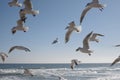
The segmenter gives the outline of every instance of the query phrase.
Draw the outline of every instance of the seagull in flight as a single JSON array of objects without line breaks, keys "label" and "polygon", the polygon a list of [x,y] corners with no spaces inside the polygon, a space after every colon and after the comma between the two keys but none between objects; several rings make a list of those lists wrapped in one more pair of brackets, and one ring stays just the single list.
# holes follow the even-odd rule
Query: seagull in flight
[{"label": "seagull in flight", "polygon": [[53,44],[58,43],[58,38],[57,38],[51,43]]},{"label": "seagull in flight", "polygon": [[13,0],[10,2],[8,2],[8,4],[11,8],[13,6],[22,7],[22,4],[17,1],[19,0]]},{"label": "seagull in flight", "polygon": [[19,14],[21,20],[25,23],[27,18],[25,12],[24,14],[23,9],[20,9]]},{"label": "seagull in flight", "polygon": [[93,32],[94,31],[91,32],[84,38],[83,43],[83,47],[79,47],[75,50],[78,51],[80,50],[82,53],[86,53],[90,56],[92,52],[93,54],[93,51],[91,50],[89,50],[89,40]]},{"label": "seagull in flight", "polygon": [[67,43],[69,41],[70,37],[70,36],[73,31],[80,32],[80,31],[75,25],[74,21],[73,21],[69,23],[69,27],[68,25],[65,29],[69,29],[68,30],[65,35],[65,43]]},{"label": "seagull in flight", "polygon": [[34,76],[29,69],[24,69],[24,74],[32,76]]},{"label": "seagull in flight", "polygon": [[99,3],[99,0],[92,0],[92,2],[88,3],[82,13],[80,17],[80,25],[82,22],[84,17],[89,10],[93,8],[98,8],[101,12],[106,5],[102,4]]},{"label": "seagull in flight", "polygon": [[11,47],[8,53],[10,53],[14,50],[16,49],[21,50],[23,50],[27,52],[31,52],[29,51],[31,50],[23,46],[14,46],[12,47]]},{"label": "seagull in flight", "polygon": [[96,39],[97,36],[104,36],[104,35],[97,33],[93,33],[91,37],[90,36],[90,41],[96,41],[98,44],[99,40],[100,39]]},{"label": "seagull in flight", "polygon": [[71,69],[74,69],[75,66],[79,64],[80,64],[81,61],[79,61],[76,59],[72,59],[71,62]]},{"label": "seagull in flight", "polygon": [[29,28],[29,27],[24,26],[23,22],[20,18],[17,22],[17,26],[16,26],[11,29],[13,35],[14,34],[15,34],[17,30],[27,32]]},{"label": "seagull in flight", "polygon": [[120,56],[119,56],[112,62],[111,66],[112,66],[118,62],[120,61]]},{"label": "seagull in flight", "polygon": [[37,16],[35,15],[39,14],[39,10],[33,10],[33,6],[31,0],[24,0],[23,5],[24,3],[25,8],[23,9],[22,10],[23,13],[26,14],[32,14],[33,16]]},{"label": "seagull in flight", "polygon": [[6,53],[2,52],[0,52],[0,56],[3,62],[5,61],[6,57],[8,57],[8,55]]}]

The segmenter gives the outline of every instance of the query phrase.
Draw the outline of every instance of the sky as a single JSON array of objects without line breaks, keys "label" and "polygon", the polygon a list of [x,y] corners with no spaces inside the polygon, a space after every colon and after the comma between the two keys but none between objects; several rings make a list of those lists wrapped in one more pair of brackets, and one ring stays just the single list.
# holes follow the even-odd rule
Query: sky
[{"label": "sky", "polygon": [[[18,31],[13,35],[11,32],[11,28],[17,25],[16,21],[19,19],[19,10],[25,7],[9,7],[7,3],[13,0],[1,0],[0,3],[0,8],[1,25],[0,33],[1,31],[0,38],[0,52],[4,52],[8,54],[8,59],[7,57],[5,63],[70,63],[72,58],[73,59],[77,59],[81,61],[83,63],[110,63],[116,58],[120,55],[120,50],[119,46],[118,48],[114,47],[114,45],[120,44],[120,36],[119,38],[120,30],[120,12],[118,9],[120,1],[120,0],[99,0],[101,4],[105,4],[107,5],[102,12],[98,9],[94,8],[89,11],[88,12],[84,18],[81,26],[83,30],[79,33],[73,32],[71,35],[69,42],[65,44],[64,38],[66,32],[65,27],[73,20],[78,27],[80,23],[80,16],[85,7],[86,4],[92,1],[93,0],[31,0],[33,5],[33,9],[38,10],[39,10],[40,14],[39,14],[34,17],[31,14],[27,15],[27,19],[25,24],[24,25],[29,27],[29,30],[26,32]],[[91,31],[106,35],[103,37],[96,37],[100,39],[99,43],[94,42],[90,42],[90,49],[94,51],[90,57],[88,54],[81,53],[80,51],[76,52],[75,50],[79,47],[83,47],[82,42],[85,36]],[[17,46],[24,46],[30,49],[31,51],[32,52],[28,52],[17,50],[15,50],[9,54],[8,53],[9,49],[13,46]],[[51,45],[52,41],[56,39],[58,37],[58,42],[57,44]],[[23,3],[24,0],[19,0],[20,3]],[[0,58],[0,63],[2,63],[2,61]]]}]

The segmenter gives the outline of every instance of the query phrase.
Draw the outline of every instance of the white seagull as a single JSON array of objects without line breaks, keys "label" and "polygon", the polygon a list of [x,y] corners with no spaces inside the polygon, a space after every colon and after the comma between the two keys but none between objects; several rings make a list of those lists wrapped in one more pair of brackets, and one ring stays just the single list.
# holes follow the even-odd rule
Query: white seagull
[{"label": "white seagull", "polygon": [[99,40],[100,39],[96,39],[97,36],[104,36],[104,35],[97,33],[93,33],[91,37],[90,36],[90,41],[96,41],[98,44]]},{"label": "white seagull", "polygon": [[76,59],[72,59],[71,62],[71,69],[74,69],[75,66],[79,64],[80,64],[81,61],[79,61]]},{"label": "white seagull", "polygon": [[33,16],[37,16],[35,15],[39,14],[39,10],[33,10],[33,6],[31,0],[24,0],[23,5],[24,3],[25,8],[21,11],[23,11],[23,13],[28,14],[32,14]]},{"label": "white seagull", "polygon": [[10,2],[8,2],[8,4],[11,8],[13,6],[22,7],[22,4],[17,1],[19,0],[13,0]]},{"label": "white seagull", "polygon": [[57,38],[51,43],[54,44],[58,42],[58,38]]},{"label": "white seagull", "polygon": [[119,58],[117,58],[112,62],[111,66],[112,66],[118,62],[120,61],[120,56],[117,57]]},{"label": "white seagull", "polygon": [[17,30],[24,31],[24,32],[28,31],[29,27],[24,26],[24,24],[22,20],[20,18],[17,22],[17,26],[16,26],[11,29],[13,35],[14,34],[15,34]]},{"label": "white seagull", "polygon": [[5,61],[6,57],[8,57],[8,55],[6,53],[2,52],[0,52],[0,56],[3,62]]},{"label": "white seagull", "polygon": [[28,69],[24,69],[24,74],[27,75],[34,76],[30,70]]},{"label": "white seagull", "polygon": [[84,38],[83,43],[83,47],[81,47],[83,48],[79,47],[75,50],[78,51],[80,50],[82,53],[86,53],[90,56],[92,52],[93,54],[93,51],[91,50],[89,50],[89,40],[93,32],[94,31],[91,32]]},{"label": "white seagull", "polygon": [[88,3],[82,13],[80,19],[80,25],[82,22],[84,17],[88,11],[92,8],[99,8],[102,12],[102,9],[107,5],[101,4],[100,5],[98,0],[92,0],[92,2]]},{"label": "white seagull", "polygon": [[23,46],[14,46],[12,47],[11,47],[8,53],[10,53],[14,50],[16,49],[21,50],[23,50],[27,52],[31,52],[29,51],[31,50]]},{"label": "white seagull", "polygon": [[69,27],[68,25],[65,29],[69,29],[68,30],[65,35],[65,43],[67,43],[69,41],[70,37],[70,36],[73,31],[80,32],[80,31],[75,25],[74,21],[73,21],[69,23]]}]

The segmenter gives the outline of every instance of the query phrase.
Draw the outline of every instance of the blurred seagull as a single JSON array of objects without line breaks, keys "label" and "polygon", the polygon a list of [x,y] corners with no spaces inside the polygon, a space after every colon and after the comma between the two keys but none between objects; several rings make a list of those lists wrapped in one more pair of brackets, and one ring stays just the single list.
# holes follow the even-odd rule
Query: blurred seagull
[{"label": "blurred seagull", "polygon": [[69,41],[70,37],[70,36],[73,31],[80,32],[80,31],[76,26],[75,28],[75,24],[73,20],[72,22],[69,23],[69,27],[68,25],[65,29],[69,29],[68,30],[65,35],[65,43],[67,43]]},{"label": "blurred seagull", "polygon": [[81,61],[79,61],[76,59],[72,59],[71,62],[71,69],[74,69],[75,66],[79,64],[80,64]]},{"label": "blurred seagull", "polygon": [[17,30],[20,30],[25,32],[28,31],[29,27],[24,26],[23,22],[20,18],[17,22],[17,26],[12,28],[11,30],[13,35],[14,34],[15,34]]},{"label": "blurred seagull", "polygon": [[30,49],[27,48],[23,46],[15,46],[11,47],[8,53],[10,53],[15,49],[21,50],[25,50],[26,52],[30,52]]},{"label": "blurred seagull", "polygon": [[112,62],[111,66],[112,66],[118,62],[120,61],[120,56],[117,57],[119,58],[117,58]]},{"label": "blurred seagull", "polygon": [[115,45],[115,47],[120,47],[120,45]]},{"label": "blurred seagull", "polygon": [[2,52],[0,52],[0,56],[3,62],[5,61],[6,57],[8,57],[8,55],[6,53]]},{"label": "blurred seagull", "polygon": [[24,74],[32,76],[34,76],[29,69],[24,69]]},{"label": "blurred seagull", "polygon": [[22,7],[22,4],[17,1],[19,0],[13,0],[7,4],[11,7],[13,6]]},{"label": "blurred seagull", "polygon": [[103,4],[99,4],[99,1],[97,0],[92,0],[92,2],[88,3],[82,13],[80,19],[80,25],[82,22],[84,17],[88,11],[92,8],[99,8],[100,11],[102,11],[104,7],[105,7],[107,6]]},{"label": "blurred seagull", "polygon": [[23,11],[23,13],[28,14],[32,14],[33,16],[37,16],[35,15],[39,14],[39,10],[33,10],[33,6],[31,0],[24,0],[23,5],[24,3],[25,8],[21,11]]},{"label": "blurred seagull", "polygon": [[93,51],[91,50],[89,50],[89,40],[93,32],[94,31],[91,32],[84,38],[83,43],[83,48],[79,47],[75,50],[78,51],[80,50],[82,53],[86,53],[90,56],[92,52],[93,54]]},{"label": "blurred seagull", "polygon": [[91,37],[90,36],[90,41],[96,41],[98,44],[99,40],[100,39],[96,39],[97,36],[104,36],[104,35],[96,33],[93,33]]},{"label": "blurred seagull", "polygon": [[58,42],[58,38],[57,38],[51,43],[54,44]]},{"label": "blurred seagull", "polygon": [[19,14],[21,20],[24,21],[25,24],[27,18],[25,12],[24,14],[23,9],[20,9]]}]

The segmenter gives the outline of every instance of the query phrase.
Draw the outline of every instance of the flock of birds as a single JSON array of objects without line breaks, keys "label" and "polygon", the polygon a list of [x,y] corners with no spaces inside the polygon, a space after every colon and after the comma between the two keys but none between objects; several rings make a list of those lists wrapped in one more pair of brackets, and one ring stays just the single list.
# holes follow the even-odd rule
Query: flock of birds
[{"label": "flock of birds", "polygon": [[[20,4],[18,0],[13,0],[10,2],[8,2],[8,5],[11,7],[15,6],[20,7],[22,7],[24,4],[24,8],[20,9],[19,11],[19,15],[20,19],[17,20],[17,25],[11,29],[12,34],[14,34],[18,31],[20,31],[27,32],[29,28],[30,27],[25,26],[24,23],[25,23],[27,18],[26,15],[28,14],[32,14],[30,15],[37,16],[35,15],[39,14],[39,10],[34,10],[33,7],[31,0],[24,0],[23,5],[21,2]],[[91,32],[87,34],[83,40],[83,47],[79,47],[75,50],[78,51],[79,51],[83,53],[86,53],[90,56],[92,52],[94,51],[90,50],[89,42],[93,41],[98,43],[99,41],[99,39],[97,39],[97,36],[101,36],[101,37],[105,36],[103,34],[95,33],[92,31]],[[99,9],[101,12],[104,8],[105,7],[107,6],[105,4],[101,4],[100,5],[99,0],[92,0],[92,2],[88,3],[85,7],[85,8],[81,14],[80,19],[80,25],[82,25],[83,20],[85,16],[90,9],[95,8]],[[75,31],[77,32],[81,32],[81,29],[77,29],[79,28],[75,25],[74,21],[73,21],[68,24],[70,25],[66,27],[65,30],[67,30],[67,31],[65,35],[65,43],[68,43],[70,39],[71,34]],[[11,52],[16,49],[21,50],[25,50],[26,52],[30,52],[30,49],[27,48],[23,46],[14,46],[12,47],[11,47],[8,53],[12,53]],[[76,60],[78,59],[74,59],[72,60],[71,61],[71,69],[74,69],[75,66],[78,65],[81,61]],[[3,62],[5,61],[5,59],[9,56],[6,53],[2,52],[1,51],[0,56]],[[111,65],[111,66],[120,61],[120,55],[119,57],[115,59]],[[58,43],[58,38],[57,38],[51,43],[54,44]],[[25,74],[26,72],[28,73],[29,71],[25,69]],[[116,47],[119,47],[120,45],[116,45]]]},{"label": "flock of birds", "polygon": [[[97,36],[99,36],[103,37],[105,35],[98,33],[94,33],[92,30],[89,34],[88,32],[88,36],[87,34],[83,40],[83,47],[79,47],[75,50],[78,51],[79,51],[83,53],[87,53],[90,57],[91,53],[93,53],[93,50],[90,50],[89,42],[93,41],[98,43],[99,41],[99,39],[97,39]],[[100,5],[99,0],[92,0],[92,2],[88,3],[87,4],[85,7],[85,8],[81,14],[80,19],[80,25],[82,25],[83,20],[88,11],[93,8],[97,8],[101,11],[107,6],[105,4],[101,4]],[[80,29],[76,26],[74,21],[73,21],[68,24],[70,25],[66,27],[65,30],[67,29],[67,31],[65,35],[65,43],[66,43],[70,40],[70,36],[74,31],[79,32],[81,32],[81,29]],[[71,61],[71,69],[75,69],[73,68],[81,62],[81,61],[76,60],[78,59],[74,59],[72,60]],[[120,56],[114,60],[111,65],[111,66],[120,61]],[[53,44],[58,43],[59,42],[57,37],[52,43]],[[115,47],[119,47],[120,45],[115,45]]]}]

